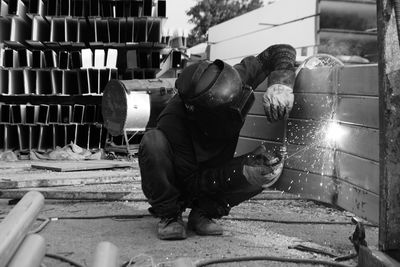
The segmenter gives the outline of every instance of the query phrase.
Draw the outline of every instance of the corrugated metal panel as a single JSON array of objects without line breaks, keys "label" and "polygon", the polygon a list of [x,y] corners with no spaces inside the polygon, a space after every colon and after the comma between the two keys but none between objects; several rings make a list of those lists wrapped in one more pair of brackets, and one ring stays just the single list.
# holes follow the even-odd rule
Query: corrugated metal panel
[{"label": "corrugated metal panel", "polygon": [[[311,70],[303,69],[298,75],[295,85],[295,104],[289,118],[287,127],[288,149],[289,158],[285,161],[285,170],[276,187],[277,189],[300,195],[304,197],[334,204],[351,211],[360,216],[374,222],[378,221],[379,161],[379,131],[377,85],[377,65],[367,65],[365,66],[350,66],[331,68],[320,68]],[[247,153],[263,142],[271,150],[278,150],[281,144],[283,135],[283,122],[269,124],[264,116],[261,99],[263,92],[258,88],[256,94],[256,100],[241,132],[241,137],[237,146],[237,155]],[[336,120],[344,136],[334,143],[326,141],[327,130],[332,119]]]}]

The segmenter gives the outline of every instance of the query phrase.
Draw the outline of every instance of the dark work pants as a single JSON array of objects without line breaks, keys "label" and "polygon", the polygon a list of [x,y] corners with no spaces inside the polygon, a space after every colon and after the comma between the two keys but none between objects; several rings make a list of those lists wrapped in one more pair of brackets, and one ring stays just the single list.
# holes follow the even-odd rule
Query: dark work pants
[{"label": "dark work pants", "polygon": [[[204,211],[210,218],[218,218],[222,216],[228,215],[230,208],[244,201],[249,199],[262,191],[262,187],[250,185],[246,180],[242,173],[242,157],[235,158],[226,164],[218,168],[210,169],[202,169],[197,166],[189,165],[184,162],[176,159],[180,155],[175,155],[172,148],[164,134],[159,130],[155,129],[146,132],[143,137],[139,149],[139,163],[141,175],[142,189],[151,206],[150,212],[157,217],[170,217],[179,214],[187,208],[198,207]],[[179,177],[180,169],[185,169],[186,173],[188,168],[192,168],[190,177]]]}]

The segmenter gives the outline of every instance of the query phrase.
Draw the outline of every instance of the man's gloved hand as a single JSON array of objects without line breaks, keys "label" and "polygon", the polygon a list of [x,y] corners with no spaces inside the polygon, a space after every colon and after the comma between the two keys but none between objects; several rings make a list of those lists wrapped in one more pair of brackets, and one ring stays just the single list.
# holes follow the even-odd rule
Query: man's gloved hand
[{"label": "man's gloved hand", "polygon": [[294,100],[293,89],[295,77],[295,74],[293,70],[276,70],[271,73],[268,78],[268,86],[266,91],[263,96],[263,105],[266,116],[269,122],[274,122],[280,120],[287,116],[292,109]]},{"label": "man's gloved hand", "polygon": [[270,187],[279,179],[283,169],[283,162],[282,158],[267,151],[264,145],[260,145],[256,150],[251,153],[245,158],[243,168],[243,174],[246,178],[249,183],[253,185]]},{"label": "man's gloved hand", "polygon": [[263,103],[264,108],[268,121],[273,122],[282,119],[285,115],[289,113],[292,108],[294,99],[293,92],[295,77],[295,70],[296,50],[291,46],[287,44],[277,44],[269,47],[256,57],[263,66],[263,68],[269,71],[267,90],[264,94]]}]

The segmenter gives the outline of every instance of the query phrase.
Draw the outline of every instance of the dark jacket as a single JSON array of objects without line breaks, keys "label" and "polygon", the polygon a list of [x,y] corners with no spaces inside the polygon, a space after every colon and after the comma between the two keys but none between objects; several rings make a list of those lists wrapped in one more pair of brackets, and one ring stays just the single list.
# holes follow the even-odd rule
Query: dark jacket
[{"label": "dark jacket", "polygon": [[[177,93],[167,105],[158,118],[157,123],[157,128],[161,130],[166,136],[174,152],[178,150],[181,155],[185,155],[182,160],[189,161],[190,164],[196,164],[201,168],[211,168],[216,167],[227,162],[233,158],[239,135],[238,133],[223,139],[218,139],[207,136],[202,132],[187,112],[184,104]],[[255,56],[250,56],[243,59],[240,63],[233,66],[238,72],[241,77],[243,83],[249,85],[254,89],[268,76],[268,71],[262,69],[262,65]]]}]

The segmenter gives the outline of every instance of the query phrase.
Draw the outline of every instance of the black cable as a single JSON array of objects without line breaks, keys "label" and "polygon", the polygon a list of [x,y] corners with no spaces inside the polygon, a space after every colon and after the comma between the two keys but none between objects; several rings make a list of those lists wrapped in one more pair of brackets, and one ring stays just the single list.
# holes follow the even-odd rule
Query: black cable
[{"label": "black cable", "polygon": [[248,256],[246,257],[238,257],[226,258],[216,259],[204,260],[196,263],[195,266],[198,267],[207,266],[212,264],[227,263],[247,261],[267,261],[288,262],[302,264],[317,264],[329,266],[340,267],[356,267],[351,265],[347,265],[335,262],[320,260],[309,259],[287,258],[283,257],[265,256]]},{"label": "black cable", "polygon": [[70,264],[71,265],[77,267],[85,267],[85,266],[70,259],[60,255],[50,253],[46,253],[45,256],[46,257],[59,260]]},{"label": "black cable", "polygon": [[126,220],[133,219],[140,219],[146,217],[154,217],[150,214],[146,213],[147,214],[128,215],[123,214],[111,215],[88,216],[63,216],[51,218],[53,220],[84,220],[103,219],[128,219]]},{"label": "black cable", "polygon": [[[285,224],[317,224],[338,225],[354,225],[351,221],[347,222],[341,221],[308,221],[290,220],[286,220],[266,219],[258,218],[238,217],[222,217],[221,220],[243,221],[248,221],[267,222]],[[364,226],[375,227],[379,227],[373,224],[363,224]]]},{"label": "black cable", "polygon": [[[124,220],[130,220],[139,219],[147,217],[154,217],[150,214],[145,214],[129,215],[120,214],[116,215],[111,215],[89,216],[67,216],[44,218],[40,218],[36,219],[44,222],[41,225],[28,233],[38,233],[42,231],[51,221],[62,220],[85,220],[104,219]],[[315,225],[319,224],[334,225],[353,225],[353,222],[323,221],[310,221],[288,220],[267,219],[259,218],[237,217],[222,217],[221,220],[241,221],[258,222],[264,222],[286,224],[308,224]],[[378,227],[377,225],[365,223],[364,226],[371,227]],[[1,220],[5,218],[0,217]]]}]

